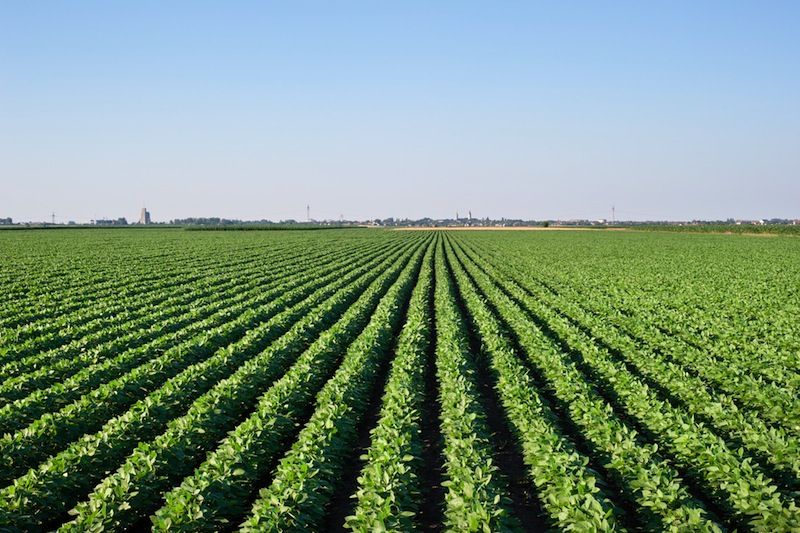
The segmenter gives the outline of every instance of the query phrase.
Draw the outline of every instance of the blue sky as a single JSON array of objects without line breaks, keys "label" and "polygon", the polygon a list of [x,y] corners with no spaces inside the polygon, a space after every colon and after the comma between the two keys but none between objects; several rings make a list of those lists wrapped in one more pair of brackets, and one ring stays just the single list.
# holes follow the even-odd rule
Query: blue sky
[{"label": "blue sky", "polygon": [[4,2],[0,8],[0,216],[43,221],[53,210],[61,220],[125,216],[133,220],[144,203],[157,221],[186,216],[219,216],[235,218],[303,218],[308,203],[315,218],[446,217],[471,210],[474,216],[534,218],[609,218],[613,203],[620,219],[651,219],[800,217],[800,2],[281,2]]}]

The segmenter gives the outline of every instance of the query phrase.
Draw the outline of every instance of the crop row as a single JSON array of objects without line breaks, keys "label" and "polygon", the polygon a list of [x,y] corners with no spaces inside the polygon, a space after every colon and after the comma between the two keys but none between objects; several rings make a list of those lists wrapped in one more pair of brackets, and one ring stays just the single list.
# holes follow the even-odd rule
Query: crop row
[{"label": "crop row", "polygon": [[130,371],[152,358],[154,354],[161,353],[178,346],[202,332],[222,324],[231,316],[229,311],[243,311],[246,307],[265,304],[291,290],[319,287],[338,278],[353,265],[335,263],[318,265],[311,262],[309,271],[294,275],[288,280],[278,279],[275,286],[255,287],[225,300],[215,301],[207,308],[200,307],[193,310],[188,318],[198,320],[184,329],[161,337],[146,345],[123,352],[112,358],[98,361],[94,353],[85,358],[67,360],[56,368],[51,367],[42,370],[43,377],[40,382],[34,374],[33,386],[50,382],[53,375],[60,375],[62,369],[72,370],[81,369],[65,380],[36,391],[24,398],[0,408],[0,433],[19,429],[39,416],[68,404],[89,390]]},{"label": "crop row", "polygon": [[658,439],[658,444],[685,473],[706,489],[711,499],[738,523],[766,529],[781,530],[797,527],[800,513],[795,504],[779,492],[771,479],[748,458],[744,458],[706,427],[693,419],[685,410],[659,398],[652,389],[612,358],[604,348],[596,344],[583,332],[575,328],[540,302],[521,291],[506,286],[510,293],[523,304],[524,309],[514,309],[509,315],[524,316],[529,313],[544,318],[549,328],[562,339],[568,349],[580,357],[581,372],[576,372],[572,381],[589,380],[614,392],[614,403]]},{"label": "crop row", "polygon": [[[293,366],[260,397],[252,414],[229,435],[195,472],[164,497],[166,502],[153,519],[156,529],[183,529],[202,528],[211,529],[244,515],[249,507],[248,502],[257,489],[254,483],[266,476],[279,455],[289,444],[298,424],[303,422],[313,398],[335,369],[348,345],[357,337],[389,285],[399,273],[398,268],[392,268],[375,280],[358,301],[339,321],[321,335],[297,360]],[[205,519],[195,524],[195,518],[202,515]],[[205,527],[206,519],[212,523]]]},{"label": "crop row", "polygon": [[[15,523],[25,519],[38,523],[55,517],[68,509],[71,502],[86,490],[114,462],[121,461],[137,443],[157,436],[171,419],[183,412],[184,406],[198,398],[287,331],[295,321],[306,315],[310,310],[326,301],[331,294],[357,277],[373,270],[378,265],[368,264],[344,277],[340,281],[317,290],[313,296],[280,312],[233,344],[219,349],[210,357],[201,359],[179,373],[150,395],[134,404],[121,417],[110,419],[97,434],[84,437],[28,474],[0,493],[0,504]],[[290,291],[272,305],[277,311],[291,304]],[[396,257],[396,251],[383,263]]]},{"label": "crop row", "polygon": [[[647,255],[625,254],[624,262],[597,263],[597,268],[560,270],[549,266],[548,261],[527,272],[554,290],[578,291],[574,301],[593,306],[602,301],[601,315],[611,320],[625,320],[630,326],[642,325],[681,349],[702,353],[717,366],[726,367],[751,380],[748,386],[764,381],[793,388],[795,397],[800,386],[800,374],[796,370],[800,364],[800,331],[793,317],[799,309],[790,248],[775,255],[773,247],[759,246],[756,252],[764,258],[753,269],[746,263],[748,254],[742,254],[737,248],[757,243],[739,240],[726,255],[718,254],[710,241],[701,258],[674,259],[672,254],[663,253],[655,260]],[[503,247],[493,252],[525,262],[530,256],[530,250]],[[655,284],[647,282],[655,273],[658,277]],[[641,291],[642,282],[647,283],[648,291]],[[619,271],[631,270],[630,275],[620,275]],[[481,245],[493,244],[484,240]]]},{"label": "crop row", "polygon": [[[1,329],[0,376],[0,531],[248,531],[522,531],[800,531],[800,436],[795,326],[786,326],[792,308],[774,283],[795,278],[789,246],[775,240],[721,240],[616,232],[390,232],[358,230],[327,232],[205,232],[194,236],[179,232],[106,233],[18,236],[0,243],[19,262],[12,272],[0,272],[0,295],[19,297],[0,305],[0,320],[37,315],[29,324]],[[765,268],[764,279],[743,269],[745,249],[759,250],[778,262]],[[765,317],[772,313],[782,331],[770,333]],[[97,286],[98,290],[79,307],[80,292]],[[743,339],[732,341],[730,333],[739,327]]]},{"label": "crop row", "polygon": [[459,531],[498,530],[518,530],[520,526],[516,518],[510,514],[506,493],[507,486],[494,463],[494,451],[484,409],[479,399],[475,365],[470,350],[465,323],[455,302],[455,295],[445,261],[443,244],[440,240],[435,260],[436,373],[439,384],[439,400],[441,411],[440,430],[442,434],[445,481],[445,526],[449,529]]},{"label": "crop row", "polygon": [[424,263],[421,250],[404,270],[398,280],[375,309],[367,324],[350,346],[335,373],[315,397],[313,414],[273,472],[271,483],[260,492],[249,517],[243,525],[242,531],[273,531],[277,529],[308,530],[325,530],[323,521],[347,460],[353,456],[359,425],[374,394],[380,369],[388,358],[395,335],[403,319],[407,300],[418,277],[420,265]]},{"label": "crop row", "polygon": [[[185,275],[178,278],[174,273],[163,281],[154,283],[149,280],[134,280],[122,289],[102,297],[95,295],[90,299],[85,300],[79,309],[71,313],[61,313],[57,316],[26,323],[3,332],[4,357],[18,358],[63,344],[86,334],[101,330],[104,324],[111,324],[130,319],[138,309],[158,303],[201,281],[210,274],[233,272],[254,264],[253,258],[244,257],[230,265],[230,268],[221,268],[208,265],[197,271],[188,268]],[[41,309],[43,302],[32,303],[37,309]]]},{"label": "crop row", "polygon": [[657,446],[641,444],[636,432],[625,425],[574,365],[564,360],[564,356],[526,316],[520,308],[494,285],[491,279],[482,275],[467,263],[461,263],[471,275],[471,279],[497,311],[498,315],[512,332],[533,367],[542,377],[554,396],[553,400],[562,406],[579,432],[580,438],[595,455],[601,457],[605,464],[606,476],[622,489],[622,495],[640,515],[639,520],[652,528],[701,529],[713,530],[715,526],[708,519],[701,505],[694,501],[674,469],[658,455]]},{"label": "crop row", "polygon": [[324,329],[332,325],[374,279],[377,273],[365,275],[340,289],[324,303],[311,311],[264,351],[241,366],[231,376],[220,381],[193,403],[186,414],[169,422],[165,432],[149,444],[140,444],[115,473],[102,481],[87,499],[76,508],[74,522],[66,525],[65,529],[84,530],[101,526],[122,529],[132,527],[155,510],[164,492],[193,471],[206,452],[211,451],[229,430],[234,429],[253,408],[260,394],[285,372]]},{"label": "crop row", "polygon": [[390,373],[382,398],[382,405],[377,425],[372,431],[365,465],[358,479],[358,488],[355,494],[357,501],[353,515],[346,518],[346,524],[351,529],[359,531],[391,530],[398,531],[410,531],[419,527],[418,518],[422,493],[420,476],[423,465],[421,434],[423,402],[425,401],[425,377],[428,353],[432,346],[432,325],[433,247],[424,258],[418,283],[411,296],[406,321],[399,336]]},{"label": "crop row", "polygon": [[[60,251],[49,247],[40,255],[20,260],[18,250],[15,254],[22,270],[9,271],[17,274],[23,270],[26,276],[16,276],[7,285],[7,294],[14,296],[19,303],[26,304],[41,299],[55,304],[61,299],[53,297],[60,294],[65,302],[78,302],[87,288],[93,289],[91,297],[107,295],[126,288],[138,275],[141,281],[148,281],[152,284],[181,275],[180,265],[185,265],[188,270],[210,266],[208,259],[215,256],[219,249],[206,243],[174,243],[154,242],[155,246],[150,247],[144,238],[123,239],[114,238],[100,242],[94,242],[76,233],[74,238],[64,239],[66,247]],[[233,259],[256,256],[268,251],[268,245],[261,243],[228,248],[227,256]],[[19,250],[29,250],[40,243],[29,237]],[[129,248],[124,245],[138,241],[141,247]],[[288,243],[276,243],[280,249],[289,249]],[[109,246],[115,253],[109,254]]]},{"label": "crop row", "polygon": [[[13,300],[14,304],[8,311],[9,316],[0,322],[1,337],[14,342],[54,330],[54,326],[67,327],[78,317],[87,313],[94,317],[109,316],[104,302],[125,297],[135,301],[137,296],[152,291],[154,287],[181,285],[198,276],[214,272],[214,267],[219,265],[210,264],[204,254],[197,257],[182,254],[175,257],[170,257],[170,264],[156,270],[145,264],[141,268],[126,269],[121,273],[104,273],[111,278],[107,283],[100,282],[95,275],[87,275],[71,282],[67,291],[60,290],[56,287],[42,288],[42,293],[35,293]],[[250,263],[254,259],[252,251],[240,250],[231,256],[230,266]]]},{"label": "crop row", "polygon": [[299,302],[311,291],[325,285],[325,281],[313,280],[310,286],[304,286],[272,296],[265,305],[253,307],[245,303],[225,309],[215,316],[219,324],[180,344],[174,346],[127,373],[101,386],[60,410],[46,414],[26,428],[14,434],[0,438],[0,458],[3,462],[2,480],[8,480],[21,473],[28,466],[63,448],[67,444],[84,433],[94,430],[115,413],[129,407],[133,402],[160,386],[166,380],[178,374],[188,365],[202,361],[210,356],[214,351],[240,339],[247,334],[248,338],[257,338],[262,330],[255,328],[279,313],[300,312],[295,308],[285,309]]},{"label": "crop row", "polygon": [[556,417],[536,392],[537,388],[532,377],[514,352],[512,344],[503,334],[500,324],[475,289],[462,268],[449,252],[449,260],[462,299],[484,346],[484,352],[494,373],[497,391],[509,420],[519,441],[525,463],[529,470],[528,475],[538,490],[538,494],[554,525],[561,529],[592,530],[607,530],[616,527],[618,519],[615,515],[616,510],[607,495],[599,488],[597,479],[587,467],[588,459],[576,452],[573,445],[561,435],[552,422]]},{"label": "crop row", "polygon": [[[734,399],[711,389],[699,378],[686,372],[684,368],[671,361],[662,359],[659,354],[641,347],[597,316],[586,312],[572,300],[536,291],[537,299],[558,309],[572,324],[584,329],[588,328],[587,333],[616,351],[634,371],[638,372],[656,386],[665,390],[670,397],[681,404],[692,415],[703,419],[718,433],[735,442],[740,442],[743,447],[779,471],[783,478],[790,479],[789,486],[800,485],[800,442],[797,437],[779,427],[769,427],[751,411],[742,410]],[[513,273],[516,278],[524,278],[524,274]],[[509,284],[514,286],[517,282],[509,280]],[[499,270],[506,270],[495,266]]]},{"label": "crop row", "polygon": [[[122,314],[119,319],[115,319],[116,326],[107,324],[97,333],[80,337],[69,343],[48,351],[7,362],[0,367],[0,373],[8,379],[26,372],[45,370],[54,363],[66,360],[72,361],[90,354],[95,361],[107,354],[114,353],[137,346],[159,336],[162,330],[171,331],[165,328],[172,317],[197,311],[210,302],[221,299],[235,291],[243,293],[260,284],[273,283],[291,274],[292,268],[297,266],[297,262],[289,260],[284,262],[278,261],[271,273],[266,273],[257,268],[237,272],[234,276],[224,271],[203,283],[195,283],[188,290],[184,287],[177,291],[177,295],[173,296],[150,308],[145,316],[129,321],[124,321],[129,315]],[[17,390],[17,385],[4,383],[5,390]],[[310,262],[315,263],[326,260],[324,256]],[[11,398],[20,397],[19,392]],[[52,377],[59,379],[64,374]]]},{"label": "crop row", "polygon": [[[770,378],[765,378],[751,368],[744,368],[730,364],[730,360],[709,349],[710,342],[700,347],[665,332],[664,320],[657,315],[646,312],[645,298],[636,298],[640,307],[635,313],[621,312],[615,306],[615,302],[604,297],[588,296],[568,285],[560,284],[557,289],[575,306],[579,306],[594,314],[597,320],[617,325],[631,337],[639,339],[657,351],[660,358],[666,358],[690,376],[695,376],[717,389],[731,396],[736,403],[756,412],[770,423],[782,426],[796,435],[800,435],[800,427],[796,424],[800,416],[800,403],[797,398],[800,387],[800,375],[793,369],[798,367],[800,360],[785,361],[785,357],[751,357],[751,361],[761,361],[761,366],[769,369]],[[525,277],[529,287],[543,284],[539,280],[533,281],[529,272]],[[479,256],[484,257],[487,251],[483,250]],[[527,270],[519,267],[516,272]]]},{"label": "crop row", "polygon": [[[49,318],[42,323],[28,324],[4,335],[8,342],[14,343],[3,357],[15,359],[75,340],[79,348],[93,345],[85,341],[87,334],[96,333],[98,338],[102,340],[108,331],[137,319],[144,324],[151,318],[153,306],[185,294],[187,289],[196,290],[205,285],[213,286],[215,280],[233,282],[242,274],[251,271],[265,270],[262,258],[246,255],[234,261],[229,260],[223,265],[208,265],[195,271],[190,270],[178,278],[174,274],[164,282],[155,284],[152,280],[140,281],[125,287],[125,295],[118,291],[103,298],[93,299],[91,307],[85,306],[73,314],[61,314],[55,318]],[[290,249],[280,253],[270,252],[269,269],[280,268],[281,263],[297,262],[320,255],[318,251],[306,256]],[[143,288],[130,294],[138,286]]]}]

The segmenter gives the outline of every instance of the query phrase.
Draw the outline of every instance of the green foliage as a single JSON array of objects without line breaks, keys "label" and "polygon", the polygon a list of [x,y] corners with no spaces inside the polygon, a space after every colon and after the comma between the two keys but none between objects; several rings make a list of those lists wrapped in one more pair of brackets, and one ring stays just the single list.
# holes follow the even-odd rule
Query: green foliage
[{"label": "green foliage", "polygon": [[673,225],[643,225],[633,227],[637,230],[652,231],[661,231],[685,233],[712,233],[735,234],[765,234],[795,236],[800,235],[800,225],[794,224],[754,224],[750,223],[736,224],[695,224]]},{"label": "green foliage", "polygon": [[[252,415],[232,432],[198,469],[177,488],[166,495],[166,503],[153,518],[154,528],[159,529],[218,529],[220,525],[243,516],[246,511],[247,496],[255,490],[254,483],[285,448],[287,438],[302,419],[302,408],[310,402],[334,370],[341,357],[341,350],[346,349],[348,354],[367,348],[366,343],[375,341],[372,324],[380,324],[374,320],[370,321],[371,314],[382,315],[389,311],[395,312],[395,300],[412,279],[411,273],[417,259],[413,259],[404,270],[399,280],[384,297],[384,293],[403,267],[403,263],[398,263],[378,278],[355,305],[332,327],[320,336],[286,373],[260,399]],[[193,524],[190,518],[199,514],[205,518],[202,525]],[[359,338],[358,333],[366,324],[367,328]],[[346,348],[353,341],[354,347]]]},{"label": "green foliage", "polygon": [[509,514],[504,482],[494,464],[494,450],[482,406],[479,402],[474,363],[469,348],[464,320],[455,304],[455,296],[449,274],[445,266],[444,249],[440,241],[436,256],[435,299],[436,327],[436,371],[440,386],[441,426],[444,442],[443,450],[446,474],[445,519],[447,528],[456,531],[481,531],[516,530],[520,527],[515,518]]},{"label": "green foliage", "polygon": [[274,473],[272,483],[260,492],[249,517],[242,526],[242,531],[289,530],[308,531],[321,529],[327,504],[337,486],[338,476],[355,444],[357,424],[364,415],[381,364],[388,356],[394,336],[403,316],[404,303],[408,298],[419,272],[422,256],[418,253],[375,310],[369,322],[350,347],[336,372],[316,396],[314,413],[290,449],[280,461]]},{"label": "green foliage", "polygon": [[421,495],[419,483],[422,447],[420,438],[422,401],[424,397],[424,376],[427,352],[431,344],[431,291],[433,280],[433,247],[424,258],[419,280],[411,298],[405,324],[398,340],[391,371],[383,396],[381,413],[377,426],[372,430],[370,447],[366,455],[366,463],[358,479],[359,487],[355,495],[357,503],[354,515],[347,518],[346,525],[352,530],[385,530],[407,531],[415,529],[415,516],[419,510]]},{"label": "green foliage", "polygon": [[502,333],[500,324],[480,296],[452,254],[448,254],[463,298],[482,339],[484,349],[496,376],[496,387],[519,440],[525,462],[529,469],[529,475],[539,490],[543,504],[549,512],[552,522],[561,529],[590,530],[615,530],[617,519],[613,505],[598,486],[598,481],[587,467],[587,459],[579,454],[552,424],[553,414],[536,394],[536,386],[525,368],[517,358],[509,341]]},{"label": "green foliage", "polygon": [[[480,232],[300,231],[77,230],[0,232],[0,531],[119,531],[143,529],[193,531],[310,531],[342,526],[357,531],[411,531],[436,526],[448,531],[515,531],[532,519],[555,530],[800,531],[800,268],[797,239],[639,231]],[[528,510],[517,499],[524,490],[537,507]]]}]

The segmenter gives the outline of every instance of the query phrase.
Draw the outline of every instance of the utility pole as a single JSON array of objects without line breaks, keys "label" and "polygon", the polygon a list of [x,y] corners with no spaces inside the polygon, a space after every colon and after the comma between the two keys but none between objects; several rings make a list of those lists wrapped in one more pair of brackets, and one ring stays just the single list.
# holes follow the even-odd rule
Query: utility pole
[{"label": "utility pole", "polygon": [[51,215],[52,224],[55,225],[55,214],[53,211]]},{"label": "utility pole", "polygon": [[615,224],[615,207],[616,206],[612,205],[612,225]]},{"label": "utility pole", "polygon": [[309,222],[311,221],[310,216],[310,205],[307,205],[307,222]]}]

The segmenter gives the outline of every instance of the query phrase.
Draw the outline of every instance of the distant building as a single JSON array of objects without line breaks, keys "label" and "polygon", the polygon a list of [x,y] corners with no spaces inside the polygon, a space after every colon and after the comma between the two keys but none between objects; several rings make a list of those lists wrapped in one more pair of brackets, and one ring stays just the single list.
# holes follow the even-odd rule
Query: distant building
[{"label": "distant building", "polygon": [[9,218],[0,218],[0,225],[12,225],[13,223],[13,221],[11,217],[7,217]]},{"label": "distant building", "polygon": [[147,209],[143,207],[140,214],[139,224],[151,224],[151,218],[150,213]]}]

